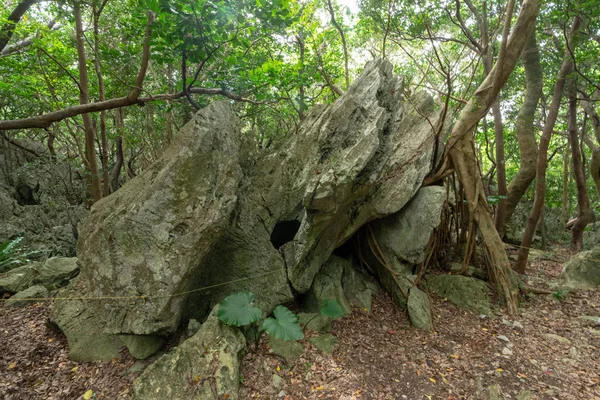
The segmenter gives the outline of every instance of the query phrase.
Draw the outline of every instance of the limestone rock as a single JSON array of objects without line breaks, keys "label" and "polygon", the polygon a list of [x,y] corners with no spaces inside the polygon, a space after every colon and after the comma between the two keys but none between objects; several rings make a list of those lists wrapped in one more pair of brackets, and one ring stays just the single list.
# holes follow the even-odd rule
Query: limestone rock
[{"label": "limestone rock", "polygon": [[560,277],[565,280],[567,286],[576,288],[589,289],[594,288],[600,284],[600,264],[595,260],[600,259],[600,245],[588,251],[579,252],[570,258],[565,264]]},{"label": "limestone rock", "polygon": [[286,341],[270,336],[269,339],[269,347],[273,353],[288,360],[294,360],[300,357],[304,352],[304,348],[301,343],[294,341]]},{"label": "limestone rock", "polygon": [[344,264],[344,269],[342,277],[342,285],[346,298],[351,305],[356,306],[364,310],[371,311],[372,305],[372,296],[377,293],[377,285],[360,272],[349,262]]},{"label": "limestone rock", "polygon": [[405,306],[407,301],[406,296],[414,283],[413,267],[424,260],[426,248],[434,228],[438,226],[440,222],[442,208],[446,197],[446,191],[444,187],[432,186],[421,188],[410,202],[400,211],[385,218],[377,220],[372,223],[372,233],[390,269],[394,272],[395,276],[374,257],[372,247],[363,245],[364,253],[368,255],[369,265],[377,269],[377,273],[385,290],[390,294],[396,303]]},{"label": "limestone rock", "polygon": [[[243,175],[239,163],[240,129],[237,120],[228,102],[216,102],[199,112],[182,130],[161,158],[140,175],[130,181],[118,191],[96,203],[81,230],[78,245],[78,253],[81,273],[62,295],[80,297],[132,296],[131,299],[109,300],[86,304],[77,301],[55,303],[50,317],[66,335],[72,349],[71,343],[82,343],[78,348],[92,354],[95,342],[85,338],[93,337],[100,343],[119,343],[111,335],[127,334],[144,335],[164,335],[175,331],[185,310],[186,296],[173,296],[195,287],[201,287],[204,263],[226,231],[237,200],[236,192]],[[281,290],[274,274],[269,277],[272,284],[256,292],[275,301],[283,298],[273,291]],[[78,359],[87,359],[86,354],[77,354]],[[145,301],[138,298],[142,294],[148,296]],[[253,273],[264,272],[257,268]],[[285,277],[283,269],[279,275]],[[245,275],[243,270],[237,272]]]},{"label": "limestone rock", "polygon": [[546,339],[550,341],[554,341],[563,344],[570,344],[571,342],[570,340],[562,336],[555,334],[550,333],[546,333],[541,335]]},{"label": "limestone rock", "polygon": [[[237,328],[224,325],[216,318],[216,307],[197,333],[175,349],[159,358],[154,364],[150,365],[134,383],[134,399],[145,400],[181,399],[214,400],[226,398],[234,400],[238,399],[239,379],[239,367],[240,361],[246,349],[246,342],[244,336]],[[217,389],[215,394],[211,388],[212,384]],[[190,389],[190,382],[194,386]]]},{"label": "limestone rock", "polygon": [[30,286],[29,288],[19,292],[6,301],[6,306],[21,308],[35,303],[35,301],[27,300],[22,300],[20,299],[35,298],[44,298],[49,296],[49,292],[44,286],[40,285]]},{"label": "limestone rock", "polygon": [[310,291],[308,292],[306,300],[306,307],[311,311],[318,312],[325,300],[329,299],[337,301],[342,307],[347,314],[351,312],[351,307],[345,295],[342,283],[342,276],[344,272],[344,268],[348,261],[340,257],[333,255],[323,266],[315,277]]},{"label": "limestone rock", "polygon": [[11,270],[4,274],[0,275],[0,293],[16,293],[24,290],[33,285],[33,281],[37,273],[37,268],[36,270],[37,263],[32,263]]},{"label": "limestone rock", "polygon": [[331,354],[338,342],[338,339],[334,336],[330,334],[326,334],[315,337],[308,339],[318,350]]},{"label": "limestone rock", "polygon": [[431,313],[431,304],[428,295],[424,292],[413,286],[409,291],[409,295],[407,303],[407,308],[411,323],[415,327],[420,329],[429,330],[433,330],[433,321]]},{"label": "limestone rock", "polygon": [[53,257],[42,263],[31,263],[11,270],[4,274],[0,275],[0,293],[6,292],[15,293],[26,289],[34,285],[42,285],[51,290],[60,287],[71,278],[79,271],[77,264],[77,258]]},{"label": "limestone rock", "polygon": [[458,307],[466,309],[478,314],[491,315],[489,290],[485,282],[472,278],[456,275],[438,275],[427,277],[427,287],[440,296],[447,299]]},{"label": "limestone rock", "polygon": [[164,344],[164,338],[153,335],[119,335],[119,337],[133,357],[137,359],[145,359],[156,353]]},{"label": "limestone rock", "polygon": [[319,313],[298,313],[299,323],[303,329],[307,330],[311,330],[317,332],[331,332],[331,322],[330,318]]},{"label": "limestone rock", "polygon": [[[303,294],[325,282],[315,278],[332,253],[368,222],[398,212],[412,199],[432,166],[436,132],[430,126],[437,123],[441,115],[430,96],[423,92],[414,95],[409,106],[403,106],[402,79],[393,75],[393,66],[386,60],[375,60],[368,63],[351,87],[332,105],[314,108],[307,116],[296,134],[288,135],[260,152],[247,136],[240,134],[240,128],[228,102],[216,102],[199,111],[178,135],[160,159],[113,194],[96,203],[81,230],[78,245],[80,274],[61,295],[79,297],[132,296],[128,299],[95,303],[73,301],[69,305],[55,304],[50,317],[63,331],[81,359],[95,353],[93,338],[104,347],[97,350],[105,357],[121,344],[118,334],[166,336],[174,332],[183,320],[204,317],[216,304],[233,291],[246,290],[256,293],[255,305],[268,314],[276,305],[293,299],[293,293]],[[328,272],[335,273],[335,293],[343,304],[345,268],[336,267]],[[353,301],[368,309],[368,286],[346,298],[345,309]],[[235,285],[222,285],[235,280]]]}]

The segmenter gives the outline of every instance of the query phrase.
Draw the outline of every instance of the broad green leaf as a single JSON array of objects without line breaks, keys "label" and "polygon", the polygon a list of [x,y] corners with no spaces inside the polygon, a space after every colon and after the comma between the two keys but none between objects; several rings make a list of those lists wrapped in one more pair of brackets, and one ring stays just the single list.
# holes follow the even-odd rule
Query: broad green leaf
[{"label": "broad green leaf", "polygon": [[341,305],[335,300],[328,299],[324,301],[323,305],[320,310],[321,314],[330,318],[335,319],[340,318],[346,315],[346,313]]},{"label": "broad green leaf", "polygon": [[262,328],[269,334],[279,339],[287,341],[298,340],[304,338],[303,332],[298,322],[298,317],[287,308],[283,306],[277,306],[273,313],[275,318],[268,318],[263,321]]},{"label": "broad green leaf", "polygon": [[261,310],[258,308],[252,305],[255,295],[250,292],[237,292],[225,298],[220,304],[217,315],[218,319],[226,324],[234,326],[243,326],[248,325],[257,321],[261,318]]}]

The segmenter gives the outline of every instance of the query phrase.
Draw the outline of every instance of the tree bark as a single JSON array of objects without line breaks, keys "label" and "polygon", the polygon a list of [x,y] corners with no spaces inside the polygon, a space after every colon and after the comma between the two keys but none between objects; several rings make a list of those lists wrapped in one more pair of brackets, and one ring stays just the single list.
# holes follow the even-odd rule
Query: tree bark
[{"label": "tree bark", "polygon": [[[519,202],[534,179],[536,174],[537,146],[535,135],[534,119],[537,106],[542,94],[543,80],[539,49],[537,45],[535,28],[529,38],[522,55],[525,72],[526,87],[524,97],[524,102],[518,114],[515,127],[520,153],[520,168],[508,186],[507,191],[505,218],[505,226],[510,220]],[[499,231],[502,237],[505,231]]]},{"label": "tree bark", "polygon": [[[520,273],[525,273],[526,265],[530,248],[541,213],[542,208],[544,204],[548,148],[558,114],[567,76],[573,70],[573,62],[571,57],[570,50],[566,50],[562,65],[555,83],[553,95],[549,110],[540,141],[536,169],[536,186],[533,206],[529,216],[516,263],[515,270]],[[572,48],[573,40],[581,25],[581,21],[579,17],[575,17],[569,34],[567,47]]]},{"label": "tree bark", "polygon": [[510,1],[507,9],[502,47],[497,62],[462,111],[452,130],[451,136],[446,146],[444,164],[436,175],[442,176],[448,168],[454,168],[465,190],[469,214],[476,222],[482,237],[488,261],[488,270],[491,282],[495,285],[500,298],[504,300],[510,313],[516,313],[518,305],[518,285],[511,272],[509,261],[500,237],[497,232],[484,190],[473,141],[474,130],[478,122],[484,117],[496,99],[499,92],[512,72],[529,36],[533,30],[540,7],[540,0],[524,0],[511,36],[507,39],[507,30],[510,24],[514,2]]},{"label": "tree bark", "polygon": [[573,172],[577,188],[578,212],[578,216],[572,229],[572,234],[571,247],[573,251],[580,252],[583,246],[583,233],[585,228],[589,223],[593,222],[594,218],[591,208],[586,186],[586,181],[578,137],[577,118],[577,101],[574,89],[569,92],[569,104],[568,127],[569,138],[571,146],[573,165]]},{"label": "tree bark", "polygon": [[600,145],[600,119],[591,101],[587,98],[583,102],[584,109],[591,122],[597,145],[588,136],[586,132],[582,132],[584,141],[588,147],[592,152],[592,157],[589,168],[590,169],[590,173],[594,182],[599,199],[600,197],[600,149],[597,144]]},{"label": "tree bark", "polygon": [[[102,193],[96,157],[95,144],[95,131],[90,114],[86,113],[81,115],[84,123],[85,135],[85,142],[86,156],[88,163],[91,176],[91,191],[95,203],[102,198]],[[74,12],[76,27],[76,40],[78,57],[79,77],[80,95],[79,97],[81,106],[89,103],[89,87],[83,33],[83,27],[81,10],[79,4],[75,3],[74,8]]]}]

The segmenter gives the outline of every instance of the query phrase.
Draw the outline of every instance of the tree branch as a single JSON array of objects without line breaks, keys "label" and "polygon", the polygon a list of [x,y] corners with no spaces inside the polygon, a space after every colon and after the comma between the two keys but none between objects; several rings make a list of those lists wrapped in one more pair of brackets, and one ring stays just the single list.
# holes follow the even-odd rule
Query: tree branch
[{"label": "tree branch", "polygon": [[17,24],[28,9],[39,0],[22,0],[11,13],[8,18],[7,22],[0,30],[0,49],[3,50],[6,46],[10,40],[13,34]]}]

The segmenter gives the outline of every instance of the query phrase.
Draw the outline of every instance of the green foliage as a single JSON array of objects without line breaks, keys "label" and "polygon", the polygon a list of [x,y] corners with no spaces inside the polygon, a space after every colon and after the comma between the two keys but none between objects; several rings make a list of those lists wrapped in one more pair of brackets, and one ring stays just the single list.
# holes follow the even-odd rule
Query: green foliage
[{"label": "green foliage", "polygon": [[226,324],[239,327],[249,325],[261,319],[261,311],[259,308],[252,306],[255,296],[253,293],[247,292],[237,292],[225,298],[220,304],[217,315],[218,319]]},{"label": "green foliage", "polygon": [[263,321],[262,328],[269,334],[279,339],[287,341],[298,340],[304,338],[303,332],[298,322],[298,316],[293,313],[287,308],[280,305],[275,308],[274,313],[274,318],[268,318]]},{"label": "green foliage", "polygon": [[343,308],[336,300],[326,299],[323,305],[320,310],[321,314],[331,319],[335,319],[340,318],[346,315],[346,314]]},{"label": "green foliage", "polygon": [[24,237],[18,237],[0,244],[0,273],[3,273],[27,263],[31,261],[29,257],[42,253],[44,251],[27,251],[20,247],[20,244]]}]

